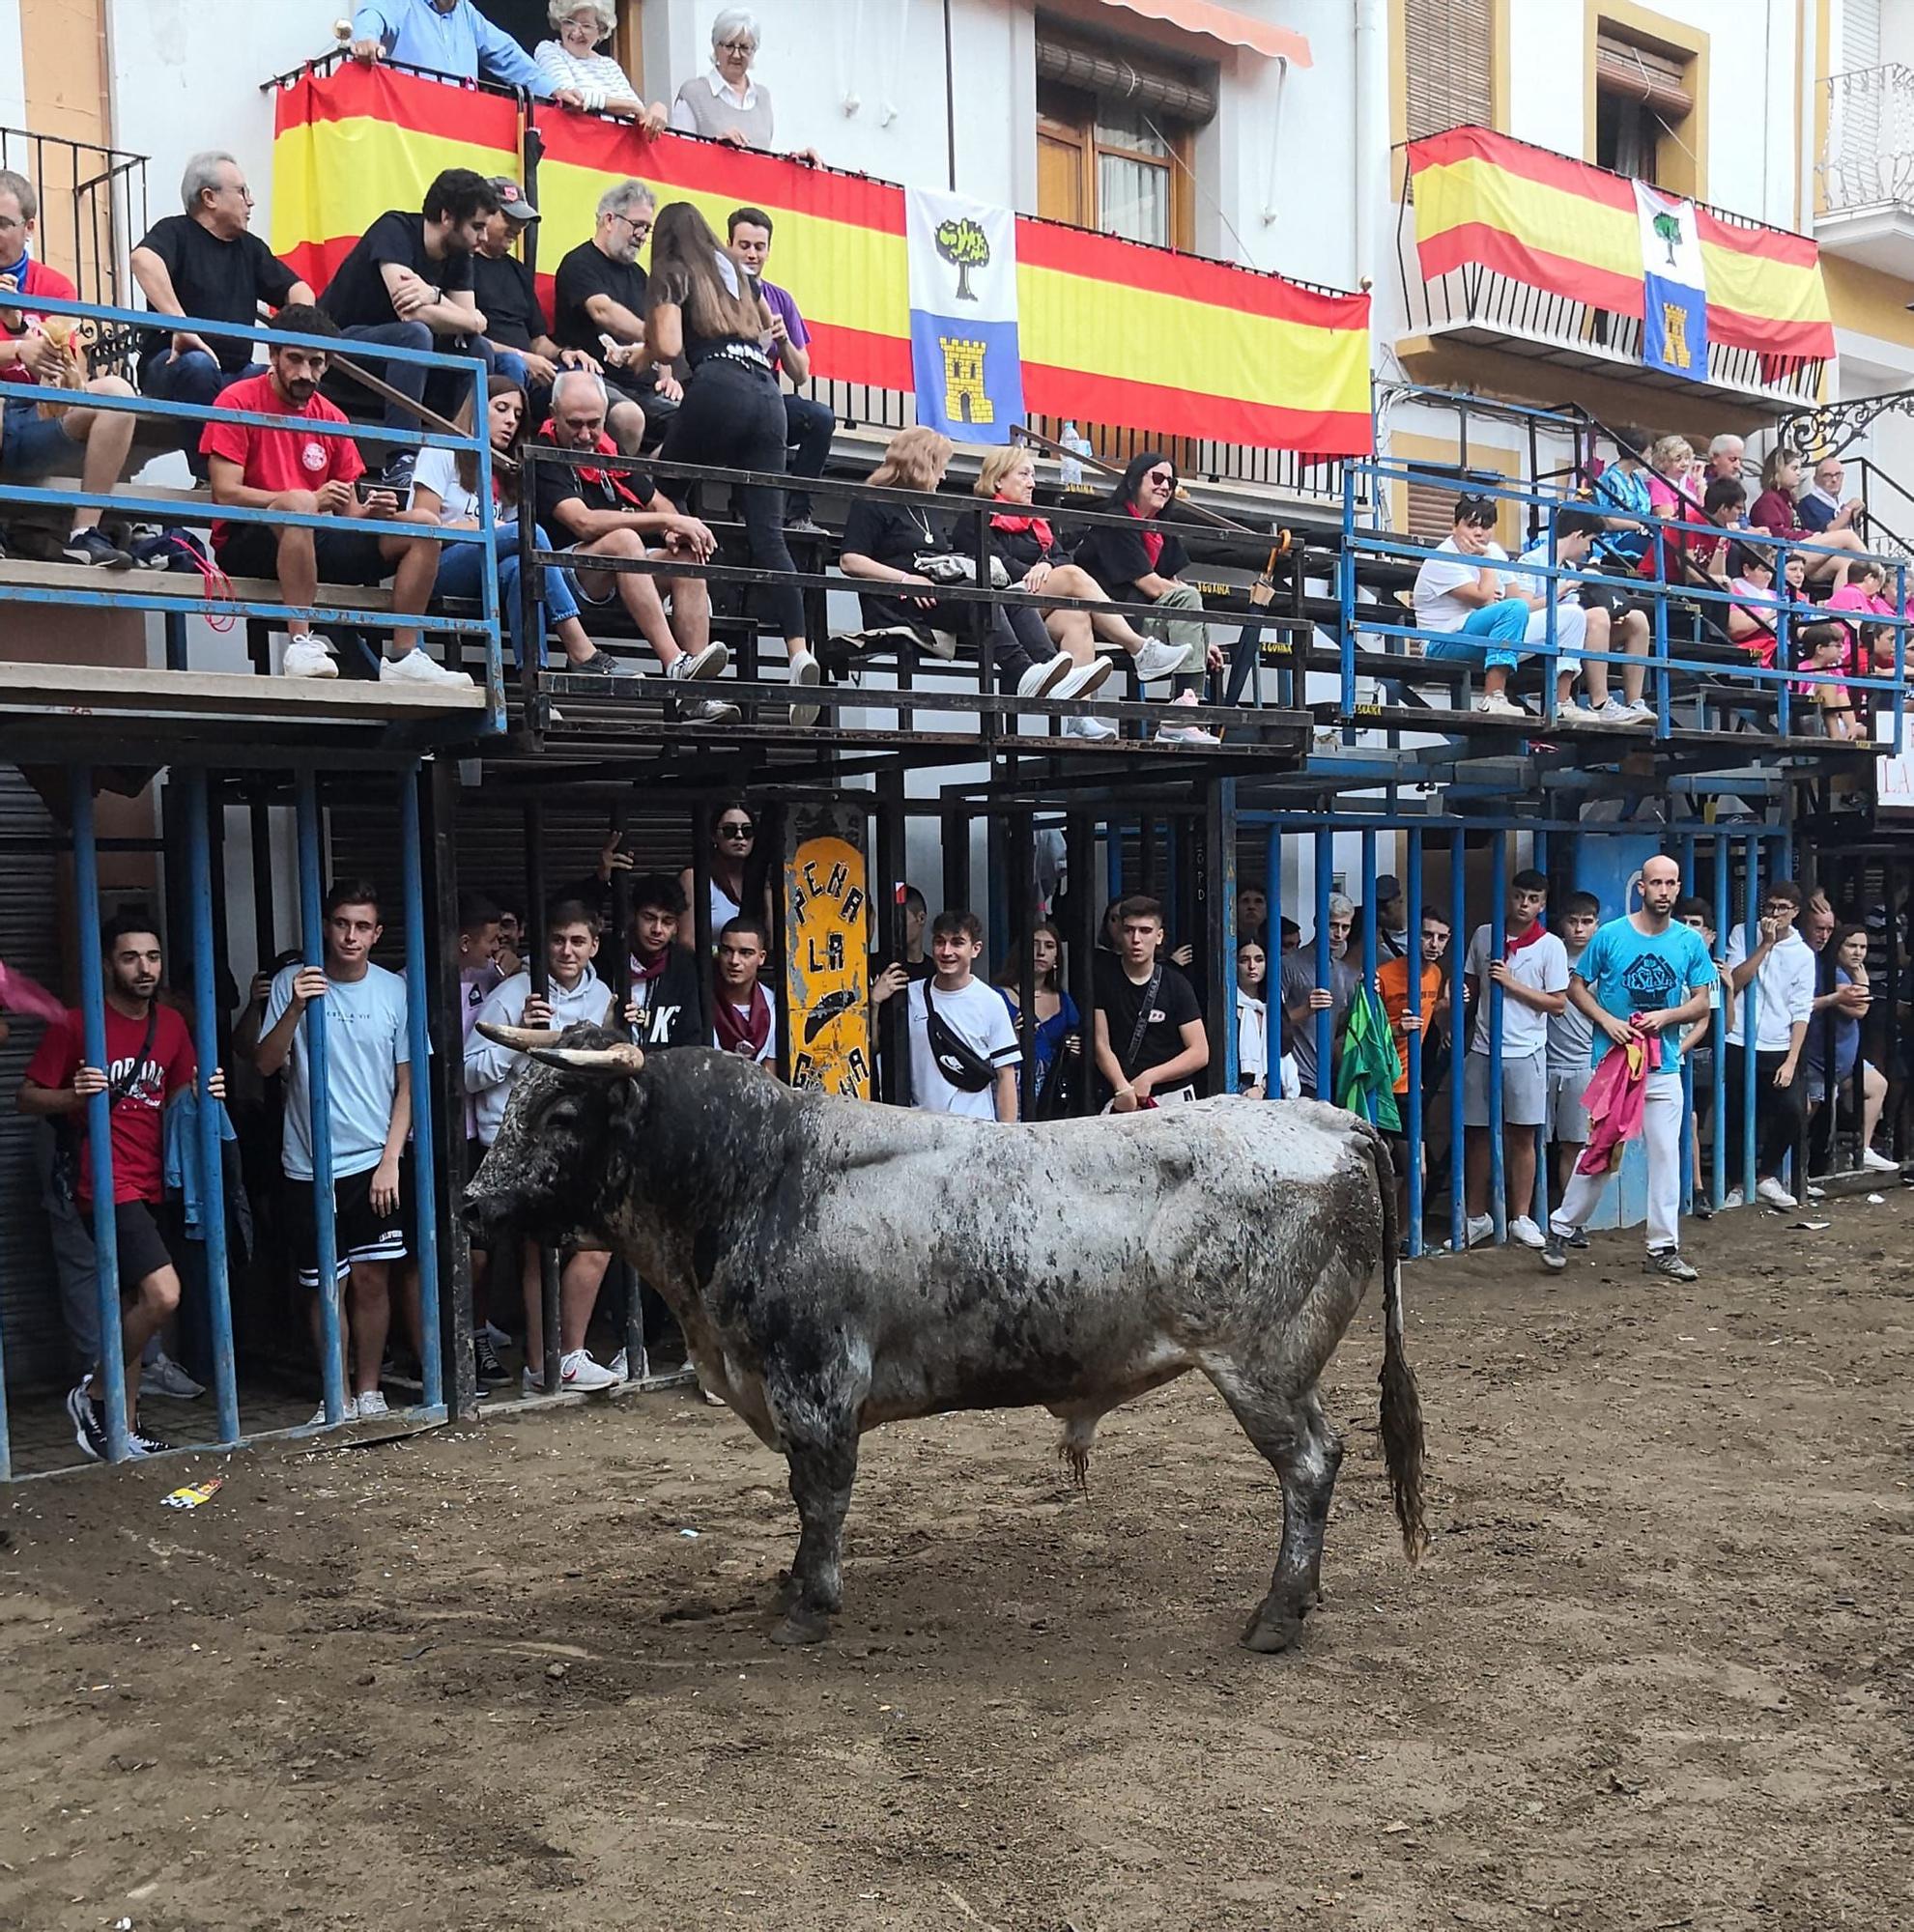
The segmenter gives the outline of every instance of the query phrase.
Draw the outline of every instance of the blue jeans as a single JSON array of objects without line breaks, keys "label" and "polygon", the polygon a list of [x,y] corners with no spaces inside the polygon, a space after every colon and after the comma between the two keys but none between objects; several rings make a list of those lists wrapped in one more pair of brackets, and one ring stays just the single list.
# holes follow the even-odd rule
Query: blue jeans
[{"label": "blue jeans", "polygon": [[[524,663],[520,589],[519,525],[515,520],[497,525],[494,543],[501,615],[516,664]],[[480,593],[484,552],[481,544],[442,544],[434,594],[439,597],[477,599]],[[540,588],[548,622],[554,625],[579,616],[579,609],[567,572],[547,566]],[[546,551],[554,548],[542,527],[534,528],[534,547]]]},{"label": "blue jeans", "polygon": [[[197,350],[181,356],[166,349],[145,369],[143,393],[156,400],[198,407],[210,407],[228,384],[266,373],[267,364],[256,363],[228,375],[214,357]],[[208,471],[207,460],[199,451],[205,424],[196,421],[174,419],[168,424],[186,452],[193,474],[204,478]]]},{"label": "blue jeans", "polygon": [[[421,402],[443,415],[454,418],[472,392],[465,376],[414,363],[366,356],[366,370],[414,402]],[[341,331],[350,340],[426,352],[477,357],[491,373],[498,365],[498,355],[484,337],[440,338],[425,324],[401,322],[389,325],[350,327]],[[416,413],[395,401],[384,404],[385,427],[416,432],[424,427]],[[345,398],[345,408],[363,408],[373,393],[346,377],[329,381],[328,389]],[[405,444],[381,445],[382,464],[406,451]]]},{"label": "blue jeans", "polygon": [[1458,631],[1429,640],[1424,651],[1428,659],[1459,661],[1484,668],[1514,668],[1523,653],[1512,646],[1522,643],[1531,614],[1529,606],[1521,598],[1509,598],[1475,609]]}]

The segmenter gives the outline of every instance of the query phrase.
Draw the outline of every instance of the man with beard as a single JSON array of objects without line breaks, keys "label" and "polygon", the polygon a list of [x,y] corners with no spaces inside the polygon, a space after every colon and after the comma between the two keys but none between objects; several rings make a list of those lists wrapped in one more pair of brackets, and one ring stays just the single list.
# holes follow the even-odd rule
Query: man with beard
[{"label": "man with beard", "polygon": [[[176,1010],[158,1001],[162,947],[149,916],[140,911],[113,918],[100,935],[107,980],[103,1013],[106,1067],[83,1065],[83,1021],[77,1010],[49,1026],[26,1070],[16,1100],[21,1112],[79,1123],[76,1192],[82,1216],[92,1216],[94,1181],[85,1123],[91,1096],[104,1093],[108,1099],[128,1431],[133,1457],[157,1453],[168,1446],[141,1429],[137,1406],[143,1350],[179,1305],[180,1282],[171,1248],[184,1233],[178,1208],[164,1199],[164,1109],[193,1082],[197,1065],[186,1026]],[[68,1395],[66,1406],[80,1448],[96,1461],[107,1455],[103,1373],[99,1367]],[[224,1098],[224,1081],[216,1068],[208,1083],[214,1097]]]}]

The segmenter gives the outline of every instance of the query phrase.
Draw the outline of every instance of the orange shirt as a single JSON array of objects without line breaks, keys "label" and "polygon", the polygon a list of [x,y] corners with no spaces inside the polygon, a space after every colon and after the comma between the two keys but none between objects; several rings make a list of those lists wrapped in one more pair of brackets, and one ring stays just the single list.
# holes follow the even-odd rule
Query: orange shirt
[{"label": "orange shirt", "polygon": [[[1408,1092],[1409,962],[1406,956],[1386,960],[1377,970],[1377,988],[1393,1035],[1402,1070],[1393,1091],[1400,1094]],[[1422,971],[1420,1031],[1425,1037],[1432,1022],[1436,1006],[1441,997],[1443,978],[1440,964],[1426,964]]]}]

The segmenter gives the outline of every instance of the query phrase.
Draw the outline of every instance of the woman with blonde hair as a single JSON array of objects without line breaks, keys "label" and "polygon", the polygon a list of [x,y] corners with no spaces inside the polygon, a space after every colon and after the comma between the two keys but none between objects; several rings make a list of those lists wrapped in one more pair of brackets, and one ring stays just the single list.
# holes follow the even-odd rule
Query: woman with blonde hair
[{"label": "woman with blonde hair", "polygon": [[[847,514],[839,566],[849,578],[904,588],[892,594],[859,592],[866,628],[909,628],[927,650],[947,658],[955,654],[954,637],[968,635],[980,607],[985,612],[987,645],[1004,686],[1021,696],[1071,696],[1084,689],[1097,666],[1081,664],[1067,651],[1055,648],[1039,614],[1026,607],[1014,613],[1003,607],[939,599],[935,582],[923,571],[925,558],[955,554],[951,518],[926,507],[858,497]],[[874,488],[934,493],[943,481],[954,448],[949,437],[918,425],[894,435],[880,463],[867,480]]]},{"label": "woman with blonde hair", "polygon": [[616,13],[610,0],[549,0],[548,20],[555,38],[539,43],[532,58],[553,92],[567,88],[581,96],[586,111],[618,116],[640,122],[647,134],[657,135],[669,125],[669,111],[661,101],[646,106],[616,59],[596,50],[616,32]]},{"label": "woman with blonde hair", "polygon": [[[1828,551],[1861,554],[1865,546],[1852,528],[1831,526],[1816,533],[1802,525],[1795,502],[1803,485],[1802,459],[1778,446],[1768,452],[1761,469],[1761,491],[1750,512],[1750,523],[1780,540],[1816,544]],[[1826,554],[1804,551],[1808,581],[1832,583],[1838,588],[1846,583],[1850,563],[1848,554]]]}]

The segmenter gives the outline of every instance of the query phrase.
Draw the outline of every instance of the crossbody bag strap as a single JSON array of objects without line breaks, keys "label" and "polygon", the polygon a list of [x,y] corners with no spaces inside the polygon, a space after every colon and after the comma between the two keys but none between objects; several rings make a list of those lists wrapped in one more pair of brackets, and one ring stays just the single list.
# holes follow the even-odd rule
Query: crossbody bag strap
[{"label": "crossbody bag strap", "polygon": [[1143,1041],[1163,978],[1163,964],[1158,960],[1148,982],[1132,1035],[1120,1064],[1127,1078],[1133,1077],[1135,1058]]}]

